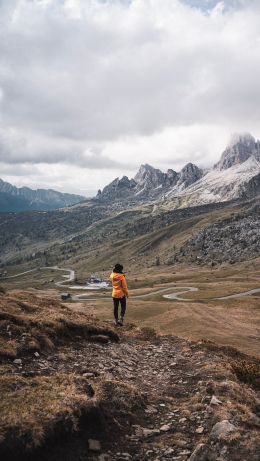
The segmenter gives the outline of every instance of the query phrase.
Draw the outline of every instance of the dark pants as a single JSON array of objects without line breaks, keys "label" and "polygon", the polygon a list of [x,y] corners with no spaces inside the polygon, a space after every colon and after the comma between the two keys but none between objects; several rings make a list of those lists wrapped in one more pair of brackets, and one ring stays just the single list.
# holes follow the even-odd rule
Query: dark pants
[{"label": "dark pants", "polygon": [[118,312],[119,304],[120,302],[121,308],[121,318],[123,318],[125,314],[126,310],[126,298],[125,296],[121,298],[113,298],[114,306],[114,314],[115,320],[118,320]]}]

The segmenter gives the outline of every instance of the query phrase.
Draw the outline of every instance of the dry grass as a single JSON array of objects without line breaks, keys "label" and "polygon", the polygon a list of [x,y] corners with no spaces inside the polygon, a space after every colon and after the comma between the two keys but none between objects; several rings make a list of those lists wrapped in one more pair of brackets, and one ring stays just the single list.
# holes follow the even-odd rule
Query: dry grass
[{"label": "dry grass", "polygon": [[260,389],[260,364],[257,362],[250,361],[241,359],[237,359],[232,361],[231,364],[232,369],[240,381],[244,382],[255,388]]},{"label": "dry grass", "polygon": [[[215,343],[234,347],[250,355],[256,356],[260,356],[259,345],[259,337],[260,317],[259,300],[250,299],[250,305],[248,299],[239,299],[226,302],[222,301],[200,302],[183,302],[171,301],[160,299],[133,299],[130,297],[127,304],[127,322],[134,323],[141,326],[151,328],[156,330],[157,334],[173,334],[187,339],[198,340],[204,339],[214,341]],[[71,308],[83,312],[88,312],[100,318],[109,319],[113,319],[113,308],[111,300],[109,298],[107,302],[101,301],[83,302],[75,304],[70,304]]]},{"label": "dry grass", "polygon": [[[127,317],[128,321],[147,327],[155,329],[157,333],[166,334],[174,334],[191,340],[209,339],[219,344],[232,346],[250,355],[259,357],[260,305],[258,296],[253,296],[227,300],[214,300],[209,298],[247,291],[252,288],[260,287],[260,261],[252,265],[248,262],[234,266],[226,266],[215,269],[199,268],[195,266],[191,267],[152,267],[137,271],[131,268],[127,275],[130,292],[127,310]],[[182,296],[192,301],[172,301],[164,299],[159,294],[143,299],[133,299],[135,295],[144,294],[151,291],[169,287],[174,284],[185,286],[194,286],[199,288],[199,292],[186,293]],[[108,300],[71,303],[71,308],[77,311],[88,312],[101,318],[113,319],[112,304],[108,294]],[[173,287],[171,291],[176,291]]]},{"label": "dry grass", "polygon": [[77,348],[82,341],[105,340],[119,341],[117,333],[104,322],[99,322],[89,315],[73,312],[67,307],[52,299],[39,297],[29,293],[16,292],[11,294],[5,294],[0,297],[0,354],[3,362],[0,366],[0,458],[8,460],[19,459],[50,441],[53,437],[57,438],[78,430],[83,422],[91,425],[95,423],[100,426],[101,432],[109,431],[121,418],[143,405],[143,401],[135,388],[121,382],[96,379],[91,383],[79,374],[51,371],[37,376],[34,372],[34,361],[27,357],[27,364],[31,364],[28,373],[11,363],[16,356],[24,358],[36,351],[40,351],[42,356],[55,350],[62,364],[68,357],[73,344]]},{"label": "dry grass", "polygon": [[16,341],[12,340],[8,340],[7,338],[1,337],[0,338],[0,356],[1,358],[14,359],[17,355],[17,346]]},{"label": "dry grass", "polygon": [[1,395],[2,397],[0,405],[0,421],[2,446],[2,450],[10,449],[13,443],[18,443],[22,444],[25,450],[30,450],[41,445],[44,439],[50,436],[50,431],[55,429],[60,420],[62,414],[62,420],[67,420],[67,425],[73,430],[77,429],[78,420],[83,410],[86,410],[88,404],[90,399],[87,395],[84,386],[86,382],[84,378],[76,379],[74,375],[69,375],[57,374],[50,377],[45,376],[30,378],[7,374],[0,378]]},{"label": "dry grass", "polygon": [[96,320],[91,317],[83,313],[77,313],[73,312],[67,307],[55,300],[48,298],[42,298],[30,293],[17,292],[15,293],[2,295],[0,298],[0,356],[3,358],[13,358],[22,354],[34,352],[49,352],[53,350],[58,343],[64,340],[69,341],[74,341],[76,336],[86,340],[93,340],[102,341],[109,340],[118,341],[118,336],[116,332],[110,328],[104,323],[99,322],[98,327]]},{"label": "dry grass", "polygon": [[101,426],[108,427],[112,424],[111,420],[118,415],[126,415],[142,405],[142,400],[134,387],[115,381],[102,381],[94,385],[94,398],[88,395],[88,383],[86,379],[80,376],[72,374],[55,374],[51,376],[42,376],[29,378],[6,373],[0,376],[0,387],[2,399],[0,405],[0,456],[17,457],[17,452],[24,454],[28,453],[48,442],[53,437],[61,436],[65,433],[78,431],[82,420],[90,416],[92,425],[95,422]]}]

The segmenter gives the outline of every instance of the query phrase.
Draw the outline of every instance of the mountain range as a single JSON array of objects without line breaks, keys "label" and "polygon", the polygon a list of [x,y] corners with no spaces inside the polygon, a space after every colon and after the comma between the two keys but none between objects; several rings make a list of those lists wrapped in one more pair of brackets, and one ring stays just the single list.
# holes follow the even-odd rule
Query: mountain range
[{"label": "mountain range", "polygon": [[[118,178],[99,192],[96,198],[88,199],[72,206],[42,213],[32,211],[25,213],[0,213],[0,267],[6,267],[10,265],[22,265],[29,268],[37,266],[70,264],[93,271],[112,266],[115,260],[146,266],[154,264],[155,258],[160,254],[160,263],[168,265],[188,260],[196,264],[218,264],[255,259],[259,256],[260,168],[260,143],[250,135],[238,135],[223,152],[220,159],[210,170],[206,171],[191,163],[187,164],[180,172],[169,170],[165,173],[149,165],[142,165],[134,178]],[[53,191],[43,191],[52,197]],[[0,185],[6,189],[6,184],[1,181]],[[71,196],[78,201],[83,197]],[[18,198],[9,193],[9,197]]]},{"label": "mountain range", "polygon": [[[205,170],[190,162],[183,167],[179,173],[170,168],[164,172],[148,164],[141,165],[135,177],[130,179],[126,176],[115,179],[102,190],[99,190],[97,195],[93,200],[102,203],[110,202],[115,209],[126,208],[136,204],[155,202],[160,203],[170,209],[181,208],[238,199],[251,199],[260,194],[260,143],[250,133],[234,135],[230,143],[222,154],[220,159],[210,170]],[[41,189],[33,190],[27,187],[18,188],[0,178],[0,211],[48,211],[73,205],[86,200],[84,196],[58,192],[51,189]]]},{"label": "mountain range", "polygon": [[0,211],[46,211],[64,207],[78,203],[86,199],[84,196],[65,193],[61,193],[51,189],[41,189],[33,190],[27,187],[18,188],[7,182],[0,179]]},{"label": "mountain range", "polygon": [[166,173],[147,164],[142,165],[134,178],[130,179],[126,176],[114,180],[101,191],[99,191],[96,198],[102,201],[112,200],[117,201],[131,202],[170,201],[172,207],[176,208],[230,200],[238,198],[252,198],[259,194],[260,190],[260,141],[256,141],[252,135],[248,134],[234,135],[231,142],[222,154],[218,163],[209,170],[204,170],[192,163],[186,164],[179,173],[169,168]]}]

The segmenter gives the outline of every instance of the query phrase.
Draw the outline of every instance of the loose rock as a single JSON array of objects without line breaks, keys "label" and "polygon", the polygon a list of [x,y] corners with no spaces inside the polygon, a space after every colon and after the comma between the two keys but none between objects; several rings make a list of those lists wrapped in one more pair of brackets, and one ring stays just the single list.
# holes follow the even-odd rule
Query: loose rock
[{"label": "loose rock", "polygon": [[101,445],[99,441],[94,439],[88,439],[88,446],[91,451],[100,451],[101,449]]},{"label": "loose rock", "polygon": [[213,427],[211,431],[210,436],[213,439],[218,440],[225,439],[229,434],[234,432],[236,431],[236,427],[227,420],[223,420],[223,421],[216,423]]},{"label": "loose rock", "polygon": [[213,395],[210,402],[211,405],[218,405],[222,404],[222,401],[219,400]]},{"label": "loose rock", "polygon": [[206,444],[198,444],[188,460],[189,461],[207,461],[208,447]]}]

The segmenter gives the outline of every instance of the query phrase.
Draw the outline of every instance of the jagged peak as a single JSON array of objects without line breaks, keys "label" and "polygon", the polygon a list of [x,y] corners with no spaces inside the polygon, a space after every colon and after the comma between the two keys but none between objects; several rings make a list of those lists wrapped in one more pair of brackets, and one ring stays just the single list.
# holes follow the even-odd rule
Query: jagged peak
[{"label": "jagged peak", "polygon": [[255,139],[250,133],[236,133],[232,135],[230,142],[227,147],[222,154],[220,160],[214,167],[214,169],[224,170],[229,168],[235,165],[244,163],[249,157],[254,156],[259,157],[259,143]]},{"label": "jagged peak", "polygon": [[192,171],[197,171],[201,169],[198,166],[191,162],[190,162],[185,165],[184,166],[181,170],[181,172]]},{"label": "jagged peak", "polygon": [[138,170],[134,178],[134,179],[138,178],[137,179],[141,176],[142,176],[146,173],[159,171],[161,170],[158,170],[152,166],[148,164],[141,164],[141,165]]},{"label": "jagged peak", "polygon": [[190,162],[189,162],[182,168],[179,174],[179,178],[178,183],[182,185],[182,187],[186,187],[185,188],[189,186],[198,180],[203,176],[203,170],[202,170],[196,165]]},{"label": "jagged peak", "polygon": [[147,170],[153,170],[157,169],[155,168],[149,164],[145,163],[147,164],[141,164],[140,169]]},{"label": "jagged peak", "polygon": [[155,178],[158,178],[159,182],[162,180],[163,172],[162,174],[161,170],[155,168],[148,164],[142,164],[139,169],[136,175],[135,174],[134,180],[138,183],[143,183],[143,181],[145,181],[147,177],[153,177],[155,181]]},{"label": "jagged peak", "polygon": [[232,134],[228,145],[227,148],[229,147],[233,147],[234,145],[242,143],[248,144],[255,143],[256,141],[254,137],[248,132],[236,132]]}]

